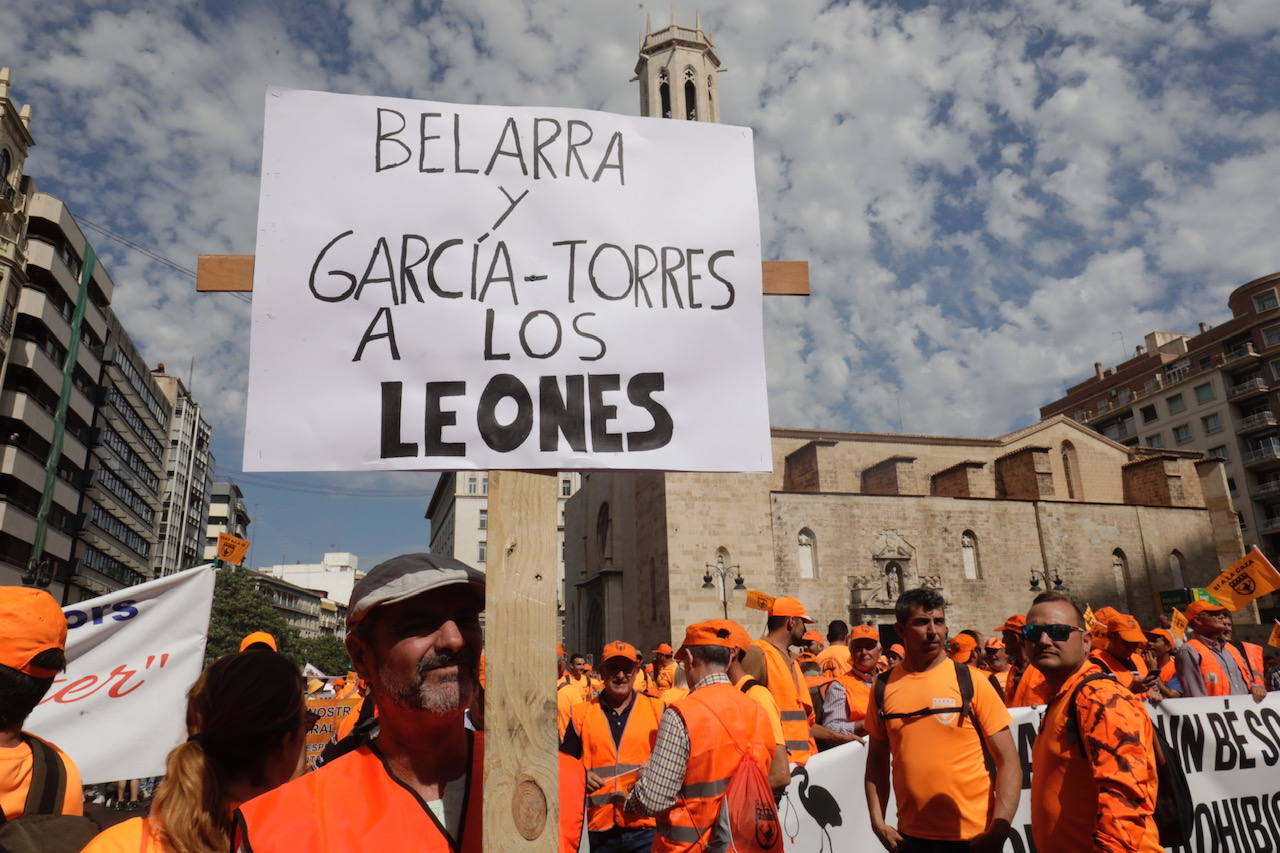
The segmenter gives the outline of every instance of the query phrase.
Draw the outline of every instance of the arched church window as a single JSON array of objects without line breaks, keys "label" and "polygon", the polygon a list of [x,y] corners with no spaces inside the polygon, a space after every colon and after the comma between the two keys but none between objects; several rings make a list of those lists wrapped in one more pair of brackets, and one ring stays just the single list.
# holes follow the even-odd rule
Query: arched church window
[{"label": "arched church window", "polygon": [[1116,548],[1112,554],[1112,573],[1119,601],[1127,608],[1127,585],[1128,567],[1127,558],[1123,550]]},{"label": "arched church window", "polygon": [[0,149],[0,182],[7,183],[10,170],[12,166],[12,161],[10,153],[7,149]]},{"label": "arched church window", "polygon": [[803,579],[812,579],[817,577],[817,565],[815,549],[816,540],[812,531],[807,527],[799,530],[798,539],[797,564],[799,577]]},{"label": "arched church window", "polygon": [[660,115],[664,118],[672,118],[670,90],[668,73],[666,69],[659,69],[659,78]]},{"label": "arched church window", "polygon": [[601,504],[597,517],[597,526],[596,530],[598,546],[601,554],[603,555],[607,554],[607,550],[610,531],[610,513],[609,504],[606,502]]},{"label": "arched church window", "polygon": [[695,74],[691,68],[687,68],[684,73],[685,82],[684,85],[684,92],[686,111],[686,119],[690,121],[698,121],[697,108],[697,95],[695,82]]},{"label": "arched church window", "polygon": [[1184,562],[1183,557],[1179,551],[1175,549],[1169,554],[1169,570],[1172,586],[1174,589],[1184,588],[1185,584],[1183,570]]},{"label": "arched church window", "polygon": [[980,576],[980,570],[977,539],[975,534],[970,530],[965,530],[961,537],[961,545],[963,572],[966,579],[977,580]]},{"label": "arched church window", "polygon": [[1071,441],[1064,441],[1061,446],[1061,457],[1069,499],[1083,499],[1077,479],[1078,466],[1075,449]]}]

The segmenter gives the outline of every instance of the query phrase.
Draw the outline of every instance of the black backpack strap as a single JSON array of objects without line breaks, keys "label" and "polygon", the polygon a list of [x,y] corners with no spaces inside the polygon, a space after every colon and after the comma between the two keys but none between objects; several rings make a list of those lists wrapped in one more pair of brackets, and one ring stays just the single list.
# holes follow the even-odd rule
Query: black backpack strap
[{"label": "black backpack strap", "polygon": [[760,682],[753,678],[748,678],[739,688],[742,693],[747,694],[753,687],[762,686]]},{"label": "black backpack strap", "polygon": [[[958,725],[963,726],[964,720],[968,718],[973,721],[972,703],[974,694],[974,688],[970,668],[965,664],[952,661],[955,670],[961,701]],[[977,729],[976,720],[974,724]]]},{"label": "black backpack strap", "polygon": [[31,749],[33,761],[31,783],[24,808],[24,815],[61,815],[67,779],[67,770],[57,751],[40,739],[23,733],[23,738]]},{"label": "black backpack strap", "polygon": [[1083,688],[1090,682],[1102,680],[1107,680],[1118,683],[1111,672],[1098,672],[1086,675],[1075,688],[1069,698],[1066,727],[1068,732],[1077,742],[1087,757],[1088,751],[1079,727],[1078,716],[1078,698]]},{"label": "black backpack strap", "polygon": [[874,700],[880,720],[889,719],[884,710],[884,703],[887,684],[891,670],[887,670],[877,674],[873,687]]},{"label": "black backpack strap", "polygon": [[988,674],[988,681],[997,694],[1003,700],[1003,693],[1004,689],[1000,684],[994,673]]}]

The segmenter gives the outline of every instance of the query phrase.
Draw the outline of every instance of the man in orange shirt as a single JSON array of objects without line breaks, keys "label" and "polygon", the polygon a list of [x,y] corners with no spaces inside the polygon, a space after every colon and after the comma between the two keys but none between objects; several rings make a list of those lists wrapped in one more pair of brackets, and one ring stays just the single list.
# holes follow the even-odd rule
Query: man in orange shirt
[{"label": "man in orange shirt", "polygon": [[1089,656],[1104,670],[1113,673],[1119,683],[1137,693],[1146,694],[1154,685],[1157,675],[1150,673],[1142,654],[1147,645],[1147,639],[1136,619],[1130,615],[1117,612],[1110,615],[1106,623],[1107,632],[1102,646],[1093,648]]},{"label": "man in orange shirt", "polygon": [[829,624],[827,635],[828,645],[817,657],[823,674],[833,678],[842,675],[847,675],[852,668],[851,654],[848,642],[849,628],[843,620],[832,620]]},{"label": "man in orange shirt", "polygon": [[648,668],[650,681],[658,695],[675,686],[675,675],[677,666],[673,659],[673,648],[666,642],[660,644],[651,651],[653,658]]},{"label": "man in orange shirt", "polygon": [[1024,634],[1031,660],[1054,690],[1032,753],[1031,823],[1037,853],[1160,853],[1159,832],[1153,817],[1157,790],[1153,727],[1141,699],[1088,658],[1089,641],[1078,606],[1061,593],[1047,592],[1037,596],[1028,614]]},{"label": "man in orange shirt", "polygon": [[[78,770],[69,757],[54,745],[21,730],[26,719],[49,690],[56,675],[66,667],[65,648],[68,626],[63,612],[53,597],[43,590],[32,587],[0,587],[0,809],[7,820],[30,814],[83,815],[83,794]],[[30,790],[38,761],[50,771],[49,784],[56,787],[46,792]],[[32,799],[41,799],[41,793],[48,793],[49,809],[36,812],[27,811]],[[94,835],[94,828],[87,822],[85,842]]]},{"label": "man in orange shirt", "polygon": [[[865,788],[872,829],[886,850],[902,853],[967,850],[990,853],[1002,850],[1018,803],[1022,781],[1021,765],[1009,728],[1012,719],[1000,698],[985,678],[973,678],[970,668],[947,659],[945,601],[935,589],[913,589],[902,594],[895,605],[896,629],[907,653],[899,666],[877,677],[865,722],[868,739]],[[890,789],[890,758],[892,757],[892,788],[898,813],[897,827],[888,825],[885,816]],[[996,775],[993,783],[986,764],[987,754],[995,761]],[[961,679],[970,681],[967,692]],[[876,695],[883,689],[883,701]]]},{"label": "man in orange shirt", "polygon": [[857,736],[862,734],[864,727],[863,722],[870,699],[871,687],[877,673],[881,647],[878,629],[870,625],[857,625],[850,631],[848,643],[851,655],[851,670],[849,674],[835,676],[825,687],[823,698],[823,725],[840,734]]},{"label": "man in orange shirt", "polygon": [[638,771],[650,758],[663,708],[661,701],[636,692],[633,687],[634,674],[640,667],[640,654],[630,643],[616,641],[606,644],[601,656],[601,673],[605,680],[605,688],[596,699],[575,706],[560,747],[561,751],[583,761],[587,770],[586,781],[589,838],[592,853],[647,853],[653,845],[655,821],[650,817],[625,815],[621,808],[636,779]]},{"label": "man in orange shirt", "polygon": [[984,658],[986,669],[999,687],[999,693],[1003,697],[1007,688],[1008,680],[1012,669],[1003,639],[991,638],[984,643]]}]

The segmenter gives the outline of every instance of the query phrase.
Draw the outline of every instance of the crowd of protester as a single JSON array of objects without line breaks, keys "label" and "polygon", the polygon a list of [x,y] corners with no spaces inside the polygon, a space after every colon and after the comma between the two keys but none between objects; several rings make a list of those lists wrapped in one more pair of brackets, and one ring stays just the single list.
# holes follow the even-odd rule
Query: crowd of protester
[{"label": "crowd of protester", "polygon": [[[1105,607],[1092,614],[1061,593],[1044,593],[988,633],[948,626],[945,600],[936,590],[914,589],[897,599],[893,628],[831,622],[820,636],[802,601],[782,595],[762,613],[757,636],[735,621],[714,618],[688,626],[677,648],[661,642],[646,653],[621,637],[604,644],[592,669],[585,654],[558,651],[559,837],[561,850],[612,853],[721,850],[735,827],[735,792],[752,786],[777,798],[817,753],[857,741],[866,745],[864,790],[871,830],[889,851],[1003,850],[1022,796],[1023,768],[1010,728],[1012,707],[1046,706],[1031,757],[1030,828],[1039,853],[1162,850],[1155,818],[1158,744],[1145,704],[1178,697],[1250,694],[1259,702],[1276,682],[1258,645],[1234,642],[1230,612],[1208,600],[1187,607],[1191,638],[1181,642],[1164,624],[1143,629],[1133,616]],[[75,763],[55,746],[23,730],[24,722],[65,664],[66,619],[47,592],[0,586],[0,849],[86,850],[90,853],[273,853],[277,851],[480,851],[482,834],[484,574],[449,557],[413,553],[381,563],[356,584],[348,607],[348,647],[355,673],[335,690],[365,695],[313,770],[303,761],[305,736],[318,719],[305,702],[310,687],[265,633],[247,636],[240,651],[213,661],[188,692],[185,741],[172,750],[148,813],[102,831],[83,817],[84,797]],[[45,847],[6,846],[25,832],[47,843]]]}]

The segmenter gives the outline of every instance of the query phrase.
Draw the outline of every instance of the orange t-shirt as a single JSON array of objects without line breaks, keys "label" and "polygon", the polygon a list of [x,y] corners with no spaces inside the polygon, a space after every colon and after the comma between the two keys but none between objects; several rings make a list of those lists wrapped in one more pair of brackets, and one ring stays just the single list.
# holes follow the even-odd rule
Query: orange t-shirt
[{"label": "orange t-shirt", "polygon": [[1006,685],[1006,703],[1008,707],[1024,707],[1047,704],[1052,695],[1052,690],[1045,680],[1043,674],[1033,665],[1028,664],[1022,673],[1012,693],[1008,692],[1008,685],[1013,683],[1011,675]]},{"label": "orange t-shirt", "polygon": [[817,657],[817,661],[821,667],[823,675],[832,678],[849,674],[852,670],[851,649],[846,645],[833,644],[821,652]]},{"label": "orange t-shirt", "polygon": [[[776,702],[769,689],[757,683],[743,693],[759,704],[766,713],[775,744],[785,746],[785,738],[781,728],[780,715]],[[751,677],[747,675],[734,684],[741,692],[743,684]]]},{"label": "orange t-shirt", "polygon": [[[0,806],[7,820],[23,815],[32,777],[33,765],[31,747],[25,742],[13,747],[0,748]],[[61,758],[66,769],[66,785],[61,813],[67,815],[83,815],[83,793],[78,769],[69,757],[54,745],[41,739],[46,744],[53,747]],[[23,733],[31,737],[30,733]]]},{"label": "orange t-shirt", "polygon": [[[1095,662],[1087,661],[1063,685],[1048,705],[1032,754],[1031,827],[1037,853],[1076,853],[1080,851],[1159,853],[1162,849],[1153,815],[1157,786],[1152,723],[1141,698],[1116,682],[1105,680],[1091,681],[1081,689],[1076,716],[1081,737],[1065,730],[1070,715],[1067,700],[1086,675],[1101,671]],[[1080,750],[1082,741],[1092,756]]]},{"label": "orange t-shirt", "polygon": [[93,838],[81,853],[168,853],[171,849],[162,843],[153,832],[150,820],[142,818],[133,818],[110,827]]},{"label": "orange t-shirt", "polygon": [[[939,841],[969,840],[986,830],[991,809],[993,784],[986,767],[982,745],[970,720],[960,721],[958,712],[882,721],[872,692],[864,725],[869,736],[888,740],[892,762],[892,783],[898,815],[897,829],[905,835]],[[961,701],[955,668],[946,657],[924,672],[910,672],[900,665],[891,670],[884,697],[884,713],[906,713],[937,707],[960,707]],[[972,713],[987,738],[1008,727],[1013,719],[999,696],[985,678],[973,677]]]}]

